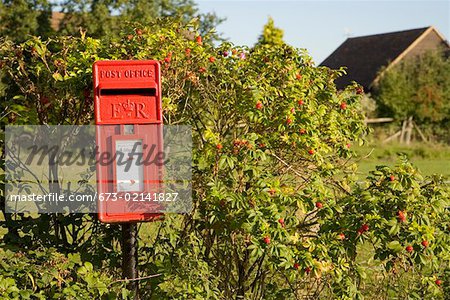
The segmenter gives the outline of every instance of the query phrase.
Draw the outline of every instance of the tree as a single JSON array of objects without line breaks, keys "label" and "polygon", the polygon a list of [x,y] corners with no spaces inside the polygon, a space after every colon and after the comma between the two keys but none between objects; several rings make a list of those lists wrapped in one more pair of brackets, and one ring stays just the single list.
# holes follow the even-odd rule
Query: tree
[{"label": "tree", "polygon": [[0,37],[7,37],[17,42],[22,42],[30,37],[34,35],[37,36],[48,37],[54,33],[50,26],[51,6],[47,0],[31,1],[27,0],[2,0],[0,3]]},{"label": "tree", "polygon": [[440,122],[447,120],[450,113],[450,58],[443,55],[442,51],[431,51],[417,58],[404,61],[383,73],[383,75],[376,90],[375,97],[379,104],[380,113],[384,116],[391,116],[401,120],[411,116],[420,123]]},{"label": "tree", "polygon": [[264,26],[263,31],[260,37],[259,38],[257,43],[261,45],[275,46],[279,46],[283,44],[284,44],[283,37],[283,30],[279,29],[280,28],[275,27],[274,21],[270,16],[268,21]]},{"label": "tree", "polygon": [[[117,36],[126,24],[137,21],[143,24],[148,23],[156,18],[167,17],[179,18],[187,23],[194,18],[199,18],[201,25],[201,32],[205,33],[211,30],[222,21],[214,13],[200,14],[193,0],[123,1],[99,1],[85,0],[79,1],[69,0],[58,3],[59,9],[64,13],[64,17],[54,30],[50,26],[50,21],[53,7],[48,0],[33,1],[27,0],[5,0],[0,3],[0,36],[7,37],[19,42],[23,41],[33,35],[46,38],[53,35],[68,35],[79,36],[81,31],[92,37],[110,37]],[[219,39],[218,35],[213,33],[214,38]]]}]

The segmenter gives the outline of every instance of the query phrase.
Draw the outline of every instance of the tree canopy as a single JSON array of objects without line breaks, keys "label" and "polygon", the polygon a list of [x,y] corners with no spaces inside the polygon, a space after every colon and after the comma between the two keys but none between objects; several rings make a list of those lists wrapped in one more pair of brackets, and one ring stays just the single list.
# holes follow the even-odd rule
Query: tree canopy
[{"label": "tree canopy", "polygon": [[284,34],[282,29],[277,28],[274,23],[273,17],[269,17],[268,22],[264,25],[262,34],[260,36],[257,43],[260,45],[277,46],[284,44],[283,37]]},{"label": "tree canopy", "polygon": [[378,87],[374,95],[379,105],[380,114],[384,116],[391,116],[400,119],[404,119],[411,116],[420,123],[439,122],[449,119],[450,113],[450,58],[443,55],[441,51],[431,51],[415,59],[410,59],[402,62],[390,69],[384,72],[377,86]]},{"label": "tree canopy", "polygon": [[[151,1],[141,0],[131,1],[127,0],[123,1],[103,0],[105,1],[83,0],[79,1],[75,0],[62,1],[57,3],[47,0],[1,0],[0,5],[0,37],[7,37],[15,41],[21,42],[34,35],[45,38],[55,35],[66,35],[79,36],[81,31],[85,31],[88,36],[104,38],[118,36],[122,28],[128,23],[137,21],[144,24],[161,17],[175,17],[187,22],[195,18],[199,18],[201,25],[200,30],[203,34],[213,29],[222,20],[213,13],[201,14],[193,0],[157,0]],[[61,11],[64,15],[63,19],[51,29],[50,22],[52,11]],[[213,34],[214,39],[220,38],[217,34]]]}]

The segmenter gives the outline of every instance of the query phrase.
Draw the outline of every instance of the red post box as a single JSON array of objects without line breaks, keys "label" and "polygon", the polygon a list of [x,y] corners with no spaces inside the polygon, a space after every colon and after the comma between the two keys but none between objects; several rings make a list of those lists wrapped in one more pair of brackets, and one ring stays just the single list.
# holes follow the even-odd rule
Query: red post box
[{"label": "red post box", "polygon": [[157,204],[148,201],[152,194],[161,188],[162,163],[157,163],[163,159],[157,155],[163,152],[160,66],[157,61],[139,61],[97,61],[93,66],[93,81],[94,85],[97,152],[97,176],[98,216],[100,221],[109,223],[116,222],[130,222],[149,221],[159,216]]}]

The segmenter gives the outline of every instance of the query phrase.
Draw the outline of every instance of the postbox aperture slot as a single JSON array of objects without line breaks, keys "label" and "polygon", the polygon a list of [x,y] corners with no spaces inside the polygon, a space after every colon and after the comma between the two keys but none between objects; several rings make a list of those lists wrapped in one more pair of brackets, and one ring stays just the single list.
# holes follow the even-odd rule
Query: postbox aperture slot
[{"label": "postbox aperture slot", "polygon": [[155,88],[139,88],[135,89],[101,89],[100,91],[100,95],[103,96],[107,96],[126,95],[150,96],[155,97],[157,94],[157,89]]}]

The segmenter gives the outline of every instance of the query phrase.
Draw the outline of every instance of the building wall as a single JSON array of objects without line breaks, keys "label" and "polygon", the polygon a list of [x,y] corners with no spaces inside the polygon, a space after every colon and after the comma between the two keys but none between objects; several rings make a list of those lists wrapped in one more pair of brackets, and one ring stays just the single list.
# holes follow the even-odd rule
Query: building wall
[{"label": "building wall", "polygon": [[422,54],[430,50],[433,50],[438,49],[441,47],[449,48],[449,45],[445,43],[437,33],[433,30],[432,30],[424,36],[412,49],[407,52],[403,59],[408,59]]}]

